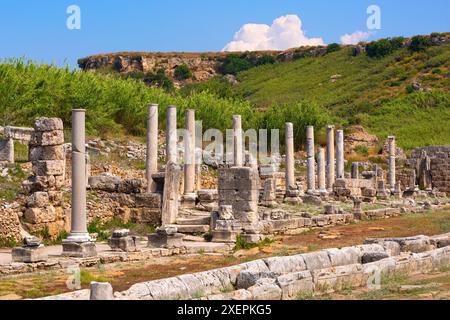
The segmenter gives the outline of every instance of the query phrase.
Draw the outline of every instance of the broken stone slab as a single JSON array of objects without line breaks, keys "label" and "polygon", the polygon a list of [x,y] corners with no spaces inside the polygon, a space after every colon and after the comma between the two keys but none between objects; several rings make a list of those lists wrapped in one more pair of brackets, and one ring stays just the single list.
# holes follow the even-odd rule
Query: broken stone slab
[{"label": "broken stone slab", "polygon": [[302,271],[298,272],[295,272],[280,276],[276,280],[278,285],[281,289],[282,293],[282,300],[287,300],[294,299],[300,294],[311,294],[314,289],[314,285],[311,273],[310,271]]},{"label": "broken stone slab", "polygon": [[53,131],[48,131],[42,132],[34,131],[31,135],[30,146],[51,146],[60,145],[64,144],[64,134],[62,130],[55,130]]},{"label": "broken stone slab", "polygon": [[37,247],[41,246],[41,240],[38,238],[34,236],[25,236],[23,240],[24,246],[33,248],[37,248]]},{"label": "broken stone slab", "polygon": [[127,229],[122,229],[118,230],[114,230],[112,236],[108,241],[108,243],[112,250],[118,250],[126,252],[132,252],[137,250],[136,243],[136,237],[130,236],[129,235],[129,230]]},{"label": "broken stone slab", "polygon": [[328,249],[325,250],[330,258],[331,266],[336,266],[347,265],[351,264],[360,263],[361,259],[361,252],[358,248],[352,247],[344,247],[346,248],[338,249],[334,248]]},{"label": "broken stone slab", "polygon": [[114,300],[113,289],[110,283],[106,282],[91,282],[90,285],[90,300]]},{"label": "broken stone slab", "polygon": [[15,262],[28,263],[45,262],[48,260],[48,256],[43,246],[40,246],[36,247],[17,247],[13,248],[11,252],[12,256],[12,261]]},{"label": "broken stone slab", "polygon": [[110,174],[101,174],[103,175],[95,176],[90,176],[88,179],[88,183],[91,189],[104,190],[102,191],[113,192],[117,192],[120,179],[119,177],[113,176]]},{"label": "broken stone slab", "polygon": [[27,197],[27,207],[33,208],[42,208],[47,206],[50,205],[49,196],[48,192],[36,192],[31,195],[32,196]]}]

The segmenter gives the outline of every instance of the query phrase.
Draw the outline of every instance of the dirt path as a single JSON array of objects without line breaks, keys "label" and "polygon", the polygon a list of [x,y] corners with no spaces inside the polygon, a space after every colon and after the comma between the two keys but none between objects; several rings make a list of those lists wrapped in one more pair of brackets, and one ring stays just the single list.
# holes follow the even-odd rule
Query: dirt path
[{"label": "dirt path", "polygon": [[[420,234],[429,235],[450,232],[450,208],[433,212],[396,217],[382,220],[364,221],[344,226],[337,226],[324,229],[315,229],[302,234],[277,238],[275,242],[263,247],[237,251],[229,255],[219,255],[203,254],[158,258],[148,261],[102,265],[95,267],[83,269],[81,273],[82,288],[88,288],[90,281],[110,281],[116,291],[125,290],[135,283],[227,266],[264,257],[279,255],[287,255],[318,250],[323,248],[338,247],[360,244],[368,237],[392,237],[411,236]],[[51,295],[69,291],[66,285],[67,275],[65,271],[49,272],[37,274],[0,277],[0,296],[15,294],[21,297],[32,298]],[[448,285],[442,287],[449,289]]]}]

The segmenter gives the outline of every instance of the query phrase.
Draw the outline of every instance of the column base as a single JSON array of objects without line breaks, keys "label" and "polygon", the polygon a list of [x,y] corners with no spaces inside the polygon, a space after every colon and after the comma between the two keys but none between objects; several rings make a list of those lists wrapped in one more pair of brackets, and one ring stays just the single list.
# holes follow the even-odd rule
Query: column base
[{"label": "column base", "polygon": [[188,193],[181,196],[181,207],[184,208],[194,208],[196,204],[197,195],[194,193]]},{"label": "column base", "polygon": [[86,242],[76,242],[72,241],[68,239],[63,240],[62,247],[63,245],[63,250],[62,255],[67,257],[82,258],[94,257],[97,256],[96,246],[95,243],[90,241]]},{"label": "column base", "polygon": [[285,203],[291,204],[294,205],[302,203],[304,201],[299,197],[285,197],[283,201]]}]

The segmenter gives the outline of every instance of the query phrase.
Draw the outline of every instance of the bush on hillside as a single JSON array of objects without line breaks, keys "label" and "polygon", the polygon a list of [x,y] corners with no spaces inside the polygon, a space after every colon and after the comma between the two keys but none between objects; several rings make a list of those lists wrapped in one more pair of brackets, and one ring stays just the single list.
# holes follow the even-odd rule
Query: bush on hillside
[{"label": "bush on hillside", "polygon": [[380,58],[388,55],[401,48],[403,45],[404,37],[397,37],[393,38],[382,39],[369,43],[366,47],[366,51],[368,56],[374,58]]},{"label": "bush on hillside", "polygon": [[411,51],[416,52],[425,50],[425,49],[431,45],[429,37],[419,35],[411,38],[411,42],[409,48]]},{"label": "bush on hillside", "polygon": [[340,50],[341,48],[341,46],[337,43],[332,43],[327,46],[327,53],[335,52]]},{"label": "bush on hillside", "polygon": [[275,58],[273,56],[265,55],[258,58],[257,59],[255,63],[256,66],[268,64],[272,64],[276,62]]},{"label": "bush on hillside", "polygon": [[146,74],[145,75],[143,79],[146,84],[148,85],[157,87],[162,88],[169,92],[173,91],[174,89],[173,81],[167,77],[164,70],[160,68],[156,73],[152,73],[150,72]]},{"label": "bush on hillside", "polygon": [[175,68],[175,70],[174,75],[177,80],[184,80],[188,79],[192,77],[192,73],[190,69],[187,65],[180,65]]},{"label": "bush on hillside", "polygon": [[224,74],[230,74],[235,75],[239,72],[250,69],[253,66],[251,62],[250,62],[246,59],[241,57],[237,54],[229,54],[224,60],[222,65],[221,68],[221,73]]}]

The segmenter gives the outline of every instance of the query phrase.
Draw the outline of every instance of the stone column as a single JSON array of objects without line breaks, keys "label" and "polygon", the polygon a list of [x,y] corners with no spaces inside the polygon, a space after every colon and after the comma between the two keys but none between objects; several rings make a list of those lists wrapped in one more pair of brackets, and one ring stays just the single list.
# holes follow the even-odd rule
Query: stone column
[{"label": "stone column", "polygon": [[359,162],[354,162],[352,163],[351,172],[351,178],[354,179],[359,179]]},{"label": "stone column", "polygon": [[147,149],[146,158],[146,168],[147,190],[148,193],[155,192],[156,190],[156,183],[153,181],[152,176],[153,174],[157,173],[158,169],[158,110],[158,104],[151,104],[148,106],[147,121],[147,138],[146,145]]},{"label": "stone column", "polygon": [[343,130],[337,130],[336,137],[336,169],[337,171],[336,178],[344,178],[344,137]]},{"label": "stone column", "polygon": [[388,139],[388,144],[389,158],[388,163],[389,167],[388,176],[388,181],[390,190],[393,192],[395,191],[395,183],[396,165],[395,160],[396,162],[396,151],[395,136],[389,136]]},{"label": "stone column", "polygon": [[326,186],[328,191],[331,192],[332,190],[335,179],[335,151],[334,126],[330,125],[328,126],[327,127],[327,137],[326,170]]},{"label": "stone column", "polygon": [[242,131],[241,116],[239,115],[235,115],[233,116],[233,120],[234,152],[234,161],[233,165],[237,167],[242,167],[243,165],[243,148]]},{"label": "stone column", "polygon": [[327,193],[326,187],[325,168],[325,149],[323,148],[319,148],[319,151],[317,157],[317,168],[318,184],[319,192],[322,194]]},{"label": "stone column", "polygon": [[315,189],[315,159],[314,148],[314,130],[313,126],[308,126],[307,129],[307,184],[307,193],[312,194],[310,193],[314,193]]},{"label": "stone column", "polygon": [[186,133],[187,135],[184,140],[185,165],[184,166],[184,194],[194,193],[195,189],[195,126],[195,110],[188,109],[185,116],[186,126]]},{"label": "stone column", "polygon": [[68,256],[83,257],[96,256],[95,244],[91,242],[91,239],[87,230],[86,207],[86,161],[85,138],[85,109],[72,109],[72,190],[71,213],[71,231],[67,238],[63,242],[63,254]]},{"label": "stone column", "polygon": [[294,156],[294,140],[293,123],[286,123],[285,132],[286,159],[285,177],[286,181],[286,190],[291,189],[296,189],[295,179]]},{"label": "stone column", "polygon": [[185,160],[184,169],[184,194],[182,200],[183,206],[194,207],[196,198],[195,191],[195,179],[196,173],[195,160],[196,156],[195,139],[195,110],[191,109],[187,109],[185,115],[185,124],[186,134],[184,138],[184,156]]},{"label": "stone column", "polygon": [[166,119],[166,163],[172,162],[177,163],[177,124],[177,112],[175,106],[169,106],[167,110]]}]

